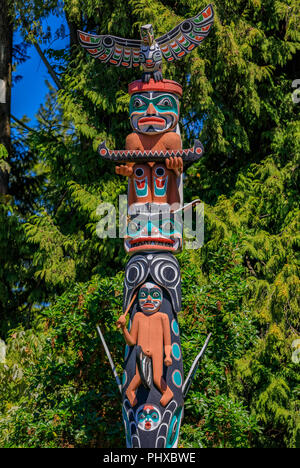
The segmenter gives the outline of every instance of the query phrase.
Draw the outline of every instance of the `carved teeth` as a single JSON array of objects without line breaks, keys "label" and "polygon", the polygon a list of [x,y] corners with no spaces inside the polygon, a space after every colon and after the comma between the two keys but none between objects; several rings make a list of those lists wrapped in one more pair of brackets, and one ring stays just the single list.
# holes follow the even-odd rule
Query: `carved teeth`
[{"label": "carved teeth", "polygon": [[150,245],[155,246],[162,246],[171,248],[174,246],[171,244],[166,242],[156,241],[142,241],[144,242],[135,243],[135,245],[131,248]]}]

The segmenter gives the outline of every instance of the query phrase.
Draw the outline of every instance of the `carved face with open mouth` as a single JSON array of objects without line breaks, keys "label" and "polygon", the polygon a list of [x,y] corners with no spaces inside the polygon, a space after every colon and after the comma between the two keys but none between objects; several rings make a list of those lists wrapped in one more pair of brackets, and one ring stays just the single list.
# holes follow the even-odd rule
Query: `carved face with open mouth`
[{"label": "carved face with open mouth", "polygon": [[152,405],[142,405],[137,411],[136,415],[136,419],[139,429],[147,431],[151,431],[157,428],[159,425],[161,421],[161,415],[159,410],[156,406]]},{"label": "carved face with open mouth", "polygon": [[132,128],[138,133],[147,134],[160,134],[174,129],[179,120],[179,98],[174,94],[165,92],[151,91],[133,94],[130,101],[130,120]]},{"label": "carved face with open mouth", "polygon": [[131,216],[127,228],[127,235],[124,244],[126,252],[132,254],[141,251],[147,251],[152,250],[178,252],[182,246],[182,225],[172,213],[166,212],[168,213],[146,214],[140,214],[136,216]]}]

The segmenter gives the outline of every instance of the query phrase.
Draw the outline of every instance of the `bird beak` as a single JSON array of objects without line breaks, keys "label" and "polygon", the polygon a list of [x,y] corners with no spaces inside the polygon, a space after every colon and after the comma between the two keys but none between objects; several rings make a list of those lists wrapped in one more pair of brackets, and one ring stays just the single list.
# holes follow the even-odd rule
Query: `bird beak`
[{"label": "bird beak", "polygon": [[149,31],[148,33],[148,42],[150,46],[153,44],[153,36]]}]

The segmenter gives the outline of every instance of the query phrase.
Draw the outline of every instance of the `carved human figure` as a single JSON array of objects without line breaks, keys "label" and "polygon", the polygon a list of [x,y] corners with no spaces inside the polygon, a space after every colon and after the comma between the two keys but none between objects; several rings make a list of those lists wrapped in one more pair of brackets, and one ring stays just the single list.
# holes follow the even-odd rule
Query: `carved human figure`
[{"label": "carved human figure", "polygon": [[[162,394],[160,402],[162,406],[166,406],[173,397],[173,393],[163,378],[163,364],[168,367],[172,365],[171,350],[172,352],[170,325],[168,315],[160,311],[163,296],[161,288],[152,282],[147,282],[140,287],[138,297],[139,304],[141,311],[135,314],[133,320],[131,329],[129,332],[126,327],[126,318],[123,314],[116,323],[121,327],[126,343],[130,346],[140,346],[144,354],[152,360],[153,380],[154,384]],[[142,381],[138,368],[136,365],[136,372],[126,391],[126,395],[133,408],[137,403],[136,392]]]},{"label": "carved human figure", "polygon": [[[175,131],[179,118],[179,98],[182,92],[181,86],[173,81],[165,80],[156,83],[151,78],[150,83],[144,83],[139,80],[128,85],[131,96],[129,109],[131,125],[134,131],[126,137],[126,150],[132,150],[149,151],[150,153],[163,152],[182,149],[181,136]],[[166,159],[164,163],[149,162],[140,164],[129,163],[125,165],[116,167],[117,174],[129,177],[129,207],[133,204],[157,203],[162,204],[166,203],[170,205],[178,204],[175,208],[180,204],[180,195],[178,189],[178,179],[183,171],[183,162],[181,157],[174,156]],[[148,157],[151,161],[151,153]]]}]

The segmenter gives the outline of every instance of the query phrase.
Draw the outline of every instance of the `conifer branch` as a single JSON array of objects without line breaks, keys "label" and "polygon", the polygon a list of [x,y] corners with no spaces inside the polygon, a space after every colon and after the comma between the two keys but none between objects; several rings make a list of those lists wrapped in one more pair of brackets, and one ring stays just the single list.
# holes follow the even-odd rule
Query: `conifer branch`
[{"label": "conifer branch", "polygon": [[30,132],[38,133],[33,129],[17,118],[11,114],[11,117],[17,124],[21,126],[26,130]]},{"label": "conifer branch", "polygon": [[38,43],[39,42],[34,42],[33,44],[37,51],[41,59],[46,67],[48,72],[52,78],[58,89],[62,89],[62,87],[61,83],[53,69],[45,56]]},{"label": "conifer branch", "polygon": [[[46,67],[48,72],[52,78],[58,89],[62,89],[62,87],[61,83],[56,74],[53,68],[50,64],[42,50],[36,39],[34,40],[30,39],[26,39],[31,42],[34,46],[40,57]],[[19,12],[22,22],[29,36],[32,32],[29,25],[27,21],[20,12]]]}]

